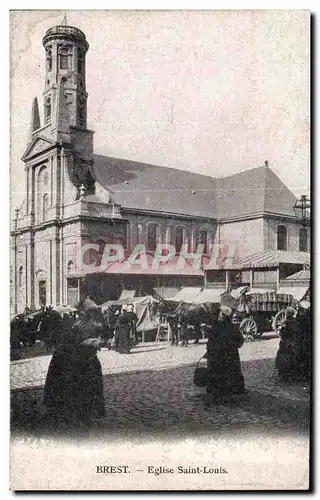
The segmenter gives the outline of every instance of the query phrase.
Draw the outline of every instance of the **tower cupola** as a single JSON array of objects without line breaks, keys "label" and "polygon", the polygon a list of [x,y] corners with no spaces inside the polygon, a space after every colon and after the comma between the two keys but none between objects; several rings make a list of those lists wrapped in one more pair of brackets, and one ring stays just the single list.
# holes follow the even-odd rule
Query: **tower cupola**
[{"label": "tower cupola", "polygon": [[87,125],[87,98],[85,72],[86,63],[85,62],[86,54],[89,47],[85,34],[79,29],[75,27],[64,25],[59,25],[51,28],[47,31],[43,39],[43,43],[46,53],[45,89],[43,93],[44,99],[44,113],[45,123],[51,123],[53,119],[53,112],[58,94],[57,90],[60,82],[63,82],[64,92],[64,98],[69,110],[69,122],[70,126],[82,129],[86,129]]}]

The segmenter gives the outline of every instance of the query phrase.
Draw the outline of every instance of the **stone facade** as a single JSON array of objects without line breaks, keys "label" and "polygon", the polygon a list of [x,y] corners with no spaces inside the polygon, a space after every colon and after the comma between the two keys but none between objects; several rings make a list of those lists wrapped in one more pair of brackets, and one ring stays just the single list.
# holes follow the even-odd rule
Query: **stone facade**
[{"label": "stone facade", "polygon": [[[195,249],[198,243],[204,243],[207,252],[212,244],[236,244],[241,255],[277,248],[277,226],[280,222],[287,226],[287,250],[299,250],[299,230],[301,226],[298,219],[273,217],[263,214],[250,215],[246,218],[223,219],[168,213],[164,211],[130,209],[114,202],[108,189],[95,180],[93,173],[93,131],[87,129],[87,98],[85,72],[85,56],[89,46],[83,33],[75,27],[57,26],[47,31],[43,40],[46,60],[46,70],[43,95],[44,105],[42,127],[37,98],[33,102],[28,141],[23,157],[25,182],[25,201],[12,221],[11,258],[11,313],[21,312],[26,305],[37,308],[42,304],[54,304],[75,303],[87,293],[99,301],[117,297],[124,286],[143,286],[140,277],[120,276],[86,276],[81,267],[81,250],[85,244],[100,244],[119,242],[130,252],[138,243],[153,251],[155,243],[170,243],[177,247],[186,242],[190,250]],[[160,286],[203,285],[203,276],[164,276]],[[159,276],[154,275],[145,280],[145,291],[150,291],[152,286],[159,285]],[[308,234],[308,251],[310,246]]]}]

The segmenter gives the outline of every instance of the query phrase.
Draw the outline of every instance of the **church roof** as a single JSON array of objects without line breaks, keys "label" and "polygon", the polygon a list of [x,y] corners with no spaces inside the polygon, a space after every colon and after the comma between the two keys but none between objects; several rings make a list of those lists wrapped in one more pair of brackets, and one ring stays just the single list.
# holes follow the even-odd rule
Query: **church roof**
[{"label": "church roof", "polygon": [[99,155],[94,155],[93,176],[104,188],[108,190],[113,201],[129,209],[148,210],[214,218],[225,218],[250,214],[266,211],[295,216],[293,206],[297,198],[293,194],[272,171],[269,167],[265,166],[249,170],[233,175],[222,178],[216,178],[187,171]]}]

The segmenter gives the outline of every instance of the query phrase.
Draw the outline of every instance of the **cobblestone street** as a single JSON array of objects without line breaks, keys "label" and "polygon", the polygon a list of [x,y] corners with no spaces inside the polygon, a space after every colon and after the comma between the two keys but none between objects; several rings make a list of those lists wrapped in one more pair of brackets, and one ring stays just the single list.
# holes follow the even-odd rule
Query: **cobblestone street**
[{"label": "cobblestone street", "polygon": [[[192,382],[195,363],[205,351],[205,344],[191,345],[187,348],[173,347],[163,342],[139,345],[129,355],[121,355],[103,348],[99,355],[103,372],[106,410],[107,414],[98,427],[90,429],[91,435],[101,432],[101,426],[114,435],[120,434],[133,435],[155,433],[175,434],[201,433],[209,431],[224,432],[238,431],[263,432],[289,431],[306,433],[309,423],[309,387],[302,384],[284,386],[279,384],[274,367],[274,360],[279,340],[273,335],[265,334],[261,339],[251,343],[245,343],[240,350],[242,365],[248,396],[245,400],[235,403],[206,407],[201,389],[197,391]],[[19,434],[23,431],[38,434],[45,430],[45,421],[40,418],[43,413],[42,401],[43,387],[51,355],[11,362],[11,380],[13,419],[12,428],[13,434]]]}]

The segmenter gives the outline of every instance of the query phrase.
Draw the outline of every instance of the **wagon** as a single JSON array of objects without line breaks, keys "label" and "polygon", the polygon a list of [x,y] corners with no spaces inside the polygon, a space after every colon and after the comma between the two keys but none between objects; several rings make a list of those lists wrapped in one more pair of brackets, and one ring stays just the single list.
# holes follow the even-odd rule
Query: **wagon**
[{"label": "wagon", "polygon": [[265,332],[274,330],[275,321],[278,322],[282,319],[285,308],[294,304],[293,296],[289,294],[278,294],[275,292],[267,290],[251,290],[247,287],[241,287],[231,292],[221,295],[221,305],[225,305],[231,308],[233,312],[232,317],[233,322],[238,325],[242,334],[246,340],[253,340],[260,337]]},{"label": "wagon", "polygon": [[[280,329],[283,324],[285,320],[285,309],[281,309],[275,316],[273,319],[272,325],[272,329],[278,333],[279,334]],[[306,300],[299,301],[295,300],[293,300],[292,306],[296,311],[297,312],[299,308],[308,309],[310,309],[310,301]]]}]

